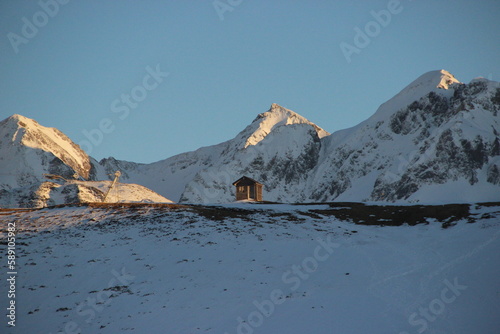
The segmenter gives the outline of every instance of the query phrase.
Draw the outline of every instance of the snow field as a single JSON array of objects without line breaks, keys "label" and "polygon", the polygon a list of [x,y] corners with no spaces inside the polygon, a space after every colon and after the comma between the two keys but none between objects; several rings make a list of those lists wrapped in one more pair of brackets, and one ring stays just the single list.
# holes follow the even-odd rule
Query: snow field
[{"label": "snow field", "polygon": [[1,224],[15,219],[18,223],[19,258],[18,295],[18,327],[3,329],[10,333],[132,333],[369,333],[495,333],[499,326],[499,273],[499,206],[470,206],[476,222],[466,224],[466,218],[445,229],[438,221],[412,226],[374,226],[358,225],[329,216],[316,214],[323,206],[260,205],[239,203],[233,205],[180,209],[147,207],[137,208],[93,208],[89,207],[46,209],[29,212],[16,212],[0,216]]}]

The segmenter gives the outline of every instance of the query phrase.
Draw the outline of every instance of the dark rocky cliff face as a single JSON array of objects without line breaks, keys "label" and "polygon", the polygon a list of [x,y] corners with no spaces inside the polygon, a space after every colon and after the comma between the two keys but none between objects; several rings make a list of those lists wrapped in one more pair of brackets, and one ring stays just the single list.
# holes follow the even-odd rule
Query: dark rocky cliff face
[{"label": "dark rocky cliff face", "polygon": [[[500,154],[498,123],[491,123],[489,128],[479,131],[471,132],[471,124],[475,123],[477,119],[487,117],[493,119],[498,118],[500,88],[488,93],[486,82],[481,81],[468,84],[458,85],[452,97],[448,98],[431,93],[425,97],[396,112],[390,119],[390,128],[394,133],[402,135],[415,134],[414,143],[418,145],[418,152],[400,179],[392,183],[388,183],[379,178],[375,184],[372,196],[374,200],[393,200],[406,199],[418,190],[423,184],[443,184],[450,180],[466,179],[472,186],[479,181],[479,175],[484,167],[487,166],[487,182],[498,185],[498,167],[492,159]],[[422,163],[417,162],[424,159]]]},{"label": "dark rocky cliff face", "polygon": [[[263,143],[259,147],[262,151],[249,162],[229,148],[223,151],[223,155],[231,156],[231,160],[221,164],[217,159],[211,160],[189,185],[180,200],[196,201],[204,198],[201,189],[217,189],[217,195],[208,200],[230,200],[230,186],[223,176],[224,170],[232,170],[236,173],[227,178],[249,174],[265,184],[264,197],[269,200],[290,202],[347,200],[364,201],[391,201],[410,200],[427,186],[442,185],[455,181],[464,181],[470,185],[489,183],[497,186],[499,182],[500,160],[495,158],[500,156],[499,117],[500,86],[496,83],[485,80],[476,80],[468,84],[455,83],[447,89],[435,89],[402,107],[394,110],[384,110],[385,118],[370,119],[344,134],[327,136],[320,139],[314,136],[298,145],[302,151],[299,155],[291,156],[285,153],[276,155],[268,154],[276,143]],[[289,131],[290,143],[297,137],[303,138],[297,132]]]}]

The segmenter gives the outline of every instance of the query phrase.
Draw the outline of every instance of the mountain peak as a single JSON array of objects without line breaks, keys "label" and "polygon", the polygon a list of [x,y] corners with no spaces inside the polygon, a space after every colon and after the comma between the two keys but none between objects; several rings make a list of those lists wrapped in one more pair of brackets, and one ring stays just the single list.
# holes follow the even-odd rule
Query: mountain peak
[{"label": "mountain peak", "polygon": [[26,117],[19,114],[14,114],[9,117],[6,119],[18,120],[26,118]]},{"label": "mountain peak", "polygon": [[266,112],[258,114],[258,115],[254,121],[254,122],[263,118],[274,117],[272,118],[277,117],[281,119],[281,120],[288,117],[293,117],[297,116],[302,118],[304,118],[295,112],[280,105],[276,103],[272,103],[270,107]]},{"label": "mountain peak", "polygon": [[19,114],[14,114],[3,120],[0,123],[0,133],[3,133],[3,137],[10,137],[13,142],[19,143],[27,132],[31,129],[35,128],[39,124],[35,121]]},{"label": "mountain peak", "polygon": [[272,103],[270,108],[269,111],[272,111],[279,108],[283,108],[281,106],[276,103]]},{"label": "mountain peak", "polygon": [[436,70],[425,73],[413,81],[392,98],[381,105],[373,117],[381,120],[386,119],[393,113],[432,92],[444,96],[451,96],[454,91],[454,86],[462,83],[455,78],[454,75],[447,71],[442,69],[443,70]]},{"label": "mountain peak", "polygon": [[[67,136],[57,129],[40,125],[37,121],[18,114],[15,114],[0,122],[0,138],[10,138],[11,143],[5,142],[0,144],[0,152],[6,152],[13,147],[31,149],[39,152],[34,155],[41,154],[42,156],[45,152],[51,154],[59,159],[84,178],[89,178],[90,174],[91,164],[89,156],[77,145],[70,140]],[[50,160],[49,164],[55,165],[57,163]]]},{"label": "mountain peak", "polygon": [[276,103],[272,103],[268,111],[270,112],[274,112],[287,111],[291,113],[295,113],[294,112],[288,109],[283,107],[280,105]]},{"label": "mountain peak", "polygon": [[438,70],[432,71],[425,73],[419,77],[402,90],[402,92],[427,93],[434,90],[439,89],[443,89],[447,90],[454,84],[461,84],[449,71],[443,70]]},{"label": "mountain peak", "polygon": [[6,119],[19,120],[25,119],[28,118],[24,116],[19,114],[14,114],[10,116]]},{"label": "mountain peak", "polygon": [[[17,128],[21,126],[22,127],[26,127],[29,123],[30,125],[35,124],[39,124],[34,120],[19,114],[13,114],[7,118],[2,121],[2,123],[12,124]],[[19,124],[19,122],[21,122],[24,124]]]},{"label": "mountain peak", "polygon": [[246,139],[244,146],[245,148],[249,146],[255,145],[263,139],[276,128],[281,126],[285,126],[293,124],[307,124],[313,126],[320,138],[330,135],[329,133],[300,115],[275,103],[273,103],[268,111],[265,112],[258,115],[256,119],[244,130],[239,134]]},{"label": "mountain peak", "polygon": [[[439,78],[440,76],[440,80],[436,87],[438,88],[447,89],[453,84],[457,83],[460,84],[461,82],[456,79],[453,74],[443,69],[439,71],[435,71],[440,73]],[[428,72],[431,73],[433,72]]]}]

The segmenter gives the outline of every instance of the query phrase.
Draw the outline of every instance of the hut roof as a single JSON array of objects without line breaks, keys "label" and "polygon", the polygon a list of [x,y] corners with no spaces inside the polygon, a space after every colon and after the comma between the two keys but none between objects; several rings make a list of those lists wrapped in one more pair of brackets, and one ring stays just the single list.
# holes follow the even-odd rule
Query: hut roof
[{"label": "hut roof", "polygon": [[241,183],[243,183],[243,185],[254,184],[258,184],[262,185],[261,183],[253,179],[246,176],[244,176],[232,183],[235,186]]}]

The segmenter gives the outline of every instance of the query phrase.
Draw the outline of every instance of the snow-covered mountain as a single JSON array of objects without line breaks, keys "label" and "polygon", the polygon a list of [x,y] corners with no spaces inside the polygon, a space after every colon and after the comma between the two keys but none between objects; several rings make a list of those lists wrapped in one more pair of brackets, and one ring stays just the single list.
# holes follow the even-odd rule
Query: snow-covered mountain
[{"label": "snow-covered mountain", "polygon": [[264,200],[287,202],[322,201],[455,202],[467,202],[500,200],[500,147],[499,143],[500,121],[500,83],[478,78],[467,84],[460,83],[450,72],[441,70],[426,73],[410,84],[394,97],[380,106],[374,115],[355,127],[330,134],[296,113],[275,104],[266,112],[260,115],[245,129],[230,141],[183,154],[149,165],[137,165],[109,159],[101,161],[109,170],[125,169],[129,180],[145,185],[170,198],[187,202],[228,202],[234,198],[232,182],[245,174],[264,184]]},{"label": "snow-covered mountain", "polygon": [[353,128],[337,132],[324,140],[323,159],[314,172],[309,187],[312,191],[311,198],[318,201],[343,200],[442,202],[460,202],[491,201],[500,199],[500,147],[499,143],[500,121],[500,83],[478,78],[467,84],[460,83],[448,72],[442,70],[427,73],[410,84],[393,98],[380,106],[373,116]]},{"label": "snow-covered mountain", "polygon": [[274,103],[267,112],[259,114],[256,119],[233,139],[217,145],[201,148],[195,151],[185,153],[151,164],[138,165],[113,159],[105,159],[100,162],[109,171],[121,169],[126,180],[144,185],[162,194],[181,201],[196,202],[225,202],[232,201],[234,197],[233,182],[243,175],[252,175],[266,185],[266,200],[295,201],[306,198],[305,196],[295,197],[292,193],[305,194],[304,183],[317,163],[321,146],[321,139],[329,135],[326,131],[294,112]]},{"label": "snow-covered mountain", "polygon": [[258,115],[256,119],[234,138],[225,142],[178,155],[150,164],[141,164],[108,158],[98,163],[56,129],[41,128],[36,122],[16,115],[0,123],[0,167],[13,175],[0,175],[1,190],[4,197],[16,187],[27,186],[39,180],[43,172],[65,175],[76,173],[86,180],[104,179],[117,170],[122,171],[122,180],[143,185],[172,200],[197,203],[217,203],[233,201],[234,193],[232,183],[244,174],[264,184],[264,200],[286,202],[365,201],[402,202],[471,202],[500,200],[500,83],[480,78],[466,84],[460,82],[449,72],[441,70],[429,72],[416,79],[390,100],[381,105],[370,118],[354,127],[331,134],[294,112],[275,104],[267,111]]},{"label": "snow-covered mountain", "polygon": [[[77,145],[57,129],[44,127],[32,119],[19,115],[14,115],[0,122],[0,207],[38,207],[73,202],[101,202],[111,182],[107,181],[98,182],[95,180],[105,178],[102,166],[94,159],[90,157]],[[171,202],[171,201],[142,186],[137,185],[120,183],[114,192],[119,200],[126,201]],[[55,174],[67,180],[49,181],[43,174]]]},{"label": "snow-covered mountain", "polygon": [[42,173],[58,174],[64,177],[71,177],[76,173],[86,179],[92,179],[95,175],[95,162],[77,145],[72,142],[69,138],[57,129],[41,126],[37,121],[16,114],[0,122],[0,154],[1,178],[2,184],[15,188],[39,181]]}]

